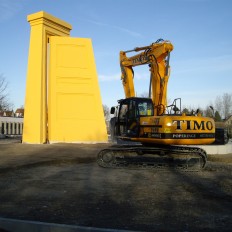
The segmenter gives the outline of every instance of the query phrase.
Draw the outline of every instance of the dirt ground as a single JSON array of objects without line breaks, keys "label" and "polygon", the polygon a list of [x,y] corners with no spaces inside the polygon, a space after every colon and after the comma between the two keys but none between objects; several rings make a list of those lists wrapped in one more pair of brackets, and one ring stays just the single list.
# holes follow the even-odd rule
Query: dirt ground
[{"label": "dirt ground", "polygon": [[97,152],[110,145],[106,144],[89,145],[75,144],[30,145],[8,142],[0,144],[0,217],[66,224],[104,228],[144,231],[231,231],[232,225],[232,154],[213,156],[209,156],[209,161],[204,171],[198,172],[183,172],[171,169],[164,171],[144,170],[108,169],[99,167],[96,163]]}]

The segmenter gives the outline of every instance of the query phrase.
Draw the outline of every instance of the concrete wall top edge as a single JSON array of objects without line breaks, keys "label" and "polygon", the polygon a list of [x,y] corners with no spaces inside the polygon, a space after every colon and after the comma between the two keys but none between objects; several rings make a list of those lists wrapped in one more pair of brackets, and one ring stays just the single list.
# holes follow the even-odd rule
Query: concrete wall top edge
[{"label": "concrete wall top edge", "polygon": [[36,21],[45,19],[64,27],[65,27],[69,30],[72,30],[72,28],[71,24],[68,23],[56,17],[55,17],[44,11],[39,11],[41,12],[38,12],[31,14],[27,16],[27,20],[30,24],[34,22],[32,21]]}]

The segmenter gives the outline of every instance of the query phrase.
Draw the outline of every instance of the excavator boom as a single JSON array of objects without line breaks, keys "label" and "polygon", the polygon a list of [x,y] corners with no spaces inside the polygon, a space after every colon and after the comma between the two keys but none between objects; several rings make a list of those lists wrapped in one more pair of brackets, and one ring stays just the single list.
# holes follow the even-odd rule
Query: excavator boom
[{"label": "excavator boom", "polygon": [[[133,79],[134,75],[133,67],[146,64],[149,65],[150,72],[150,76],[149,97],[151,97],[153,101],[154,105],[158,106],[162,105],[164,109],[167,104],[167,86],[169,75],[169,61],[170,53],[173,49],[173,45],[168,41],[164,41],[157,43],[152,43],[150,46],[138,47],[132,50],[126,51],[120,51],[120,63],[122,75],[121,77],[124,90],[126,98],[135,97],[134,83]],[[141,51],[140,53],[130,57],[127,57],[127,53],[134,51],[136,52]],[[160,114],[160,109],[156,108],[155,111],[155,115]]]}]

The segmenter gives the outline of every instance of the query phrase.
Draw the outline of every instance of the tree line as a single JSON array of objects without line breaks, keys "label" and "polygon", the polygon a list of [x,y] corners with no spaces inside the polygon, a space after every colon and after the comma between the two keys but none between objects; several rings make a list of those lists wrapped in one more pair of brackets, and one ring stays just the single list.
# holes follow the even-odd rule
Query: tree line
[{"label": "tree line", "polygon": [[222,121],[232,115],[232,94],[230,93],[225,93],[221,95],[216,97],[214,102],[209,104],[204,108],[199,107],[198,109],[190,107],[184,107],[183,112],[188,113],[195,112],[198,110],[203,116],[215,118],[213,119],[218,122]]}]

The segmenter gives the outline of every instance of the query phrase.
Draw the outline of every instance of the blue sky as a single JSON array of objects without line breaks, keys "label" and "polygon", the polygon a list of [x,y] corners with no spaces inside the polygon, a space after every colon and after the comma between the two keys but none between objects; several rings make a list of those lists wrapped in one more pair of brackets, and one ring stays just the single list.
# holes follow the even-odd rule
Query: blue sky
[{"label": "blue sky", "polygon": [[[0,0],[0,25],[1,31],[0,42],[1,50],[0,74],[3,74],[9,83],[9,96],[16,109],[24,104],[28,53],[30,34],[30,26],[27,20],[27,15],[43,10],[71,24],[73,28],[71,32],[71,37],[91,38],[93,44],[103,104],[110,106],[115,105],[118,99],[125,98],[120,78],[119,51],[132,49],[135,47],[148,45],[160,38],[171,41],[174,46],[174,50],[171,54],[171,74],[168,86],[168,98],[170,102],[175,98],[181,97],[183,106],[203,107],[214,102],[216,96],[220,96],[224,93],[232,93],[232,1],[228,0],[121,0]],[[149,74],[148,67],[135,67],[135,86],[137,95],[148,92]]]}]

